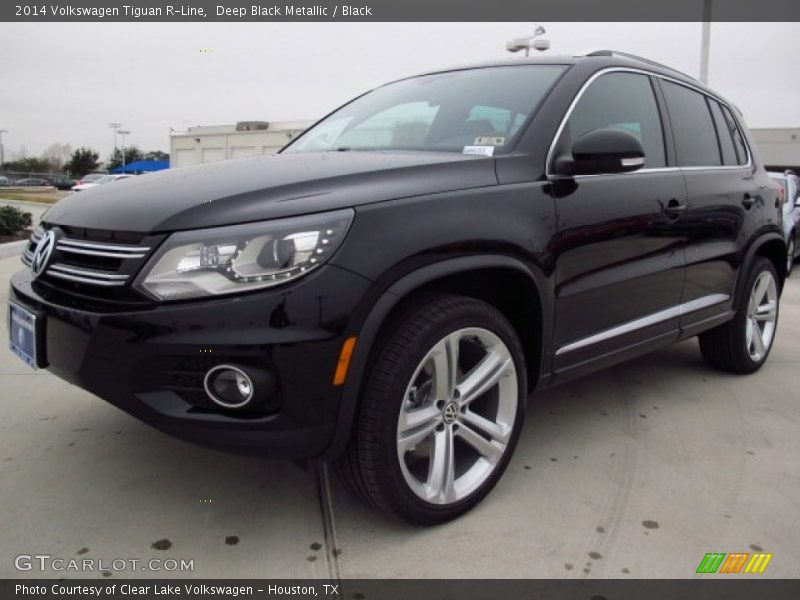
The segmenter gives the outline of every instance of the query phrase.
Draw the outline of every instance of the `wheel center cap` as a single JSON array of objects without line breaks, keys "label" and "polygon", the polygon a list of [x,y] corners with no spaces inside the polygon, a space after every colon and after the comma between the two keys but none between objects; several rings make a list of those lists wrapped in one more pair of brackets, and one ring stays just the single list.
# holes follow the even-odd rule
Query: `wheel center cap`
[{"label": "wheel center cap", "polygon": [[449,401],[444,407],[442,412],[443,422],[446,424],[450,424],[457,420],[458,414],[458,404],[454,401]]}]

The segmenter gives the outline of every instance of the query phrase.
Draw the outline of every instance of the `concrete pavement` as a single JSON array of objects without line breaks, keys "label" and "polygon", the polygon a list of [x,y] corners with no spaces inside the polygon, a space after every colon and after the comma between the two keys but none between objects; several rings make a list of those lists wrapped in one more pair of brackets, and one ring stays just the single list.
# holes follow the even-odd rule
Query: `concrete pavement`
[{"label": "concrete pavement", "polygon": [[[42,553],[64,558],[159,558],[194,559],[194,571],[176,575],[200,577],[657,577],[688,578],[707,552],[773,552],[765,577],[797,577],[800,560],[800,415],[796,380],[800,359],[800,275],[786,284],[776,345],[766,366],[757,374],[741,378],[706,369],[693,340],[550,391],[531,402],[523,436],[510,467],[493,493],[472,513],[448,525],[425,529],[388,519],[357,502],[322,471],[285,462],[228,456],[173,440],[47,373],[29,370],[2,345],[0,357],[0,577],[38,576],[37,572],[18,572],[13,565],[16,555]],[[8,276],[20,266],[18,258],[0,259],[0,302],[6,303]],[[124,570],[110,577],[164,576],[168,574]],[[79,574],[48,571],[44,575],[74,577]]]}]

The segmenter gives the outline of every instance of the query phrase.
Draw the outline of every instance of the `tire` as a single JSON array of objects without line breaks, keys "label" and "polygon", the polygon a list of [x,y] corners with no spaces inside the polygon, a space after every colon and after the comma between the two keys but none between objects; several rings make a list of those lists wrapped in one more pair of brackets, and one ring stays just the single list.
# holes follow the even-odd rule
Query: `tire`
[{"label": "tire", "polygon": [[790,276],[793,269],[795,258],[795,233],[793,230],[790,235],[790,239],[788,245],[787,252],[786,279]]},{"label": "tire", "polygon": [[[759,369],[767,359],[773,344],[778,322],[779,305],[778,274],[772,262],[762,257],[755,257],[737,303],[737,311],[733,320],[699,335],[699,343],[702,355],[708,364],[718,369],[739,374],[749,374]],[[766,288],[762,291],[758,287],[765,282]]]},{"label": "tire", "polygon": [[[516,332],[503,315],[490,304],[471,298],[441,294],[424,294],[410,300],[388,323],[377,342],[362,389],[361,405],[346,453],[333,466],[346,486],[371,505],[388,514],[422,525],[442,523],[464,514],[480,502],[497,483],[510,460],[522,426],[527,387],[524,354]],[[450,366],[456,363],[455,376]]]}]

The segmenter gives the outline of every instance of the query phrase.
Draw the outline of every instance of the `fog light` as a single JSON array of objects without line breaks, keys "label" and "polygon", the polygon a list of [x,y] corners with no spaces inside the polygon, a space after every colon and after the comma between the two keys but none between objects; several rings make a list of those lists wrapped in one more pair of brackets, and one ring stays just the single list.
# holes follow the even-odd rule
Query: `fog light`
[{"label": "fog light", "polygon": [[219,365],[207,371],[204,381],[205,390],[209,397],[217,404],[226,408],[240,408],[248,404],[254,396],[254,385],[249,375],[239,368],[231,365]]}]

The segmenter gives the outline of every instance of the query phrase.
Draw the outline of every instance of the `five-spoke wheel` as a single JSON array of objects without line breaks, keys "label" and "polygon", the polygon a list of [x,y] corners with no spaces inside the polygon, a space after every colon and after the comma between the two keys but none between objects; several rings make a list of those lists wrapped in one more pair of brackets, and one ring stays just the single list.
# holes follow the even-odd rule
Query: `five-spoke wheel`
[{"label": "five-spoke wheel", "polygon": [[423,500],[439,504],[451,503],[469,495],[486,481],[506,451],[516,418],[518,391],[516,368],[508,348],[497,335],[484,328],[466,328],[449,333],[435,344],[419,363],[407,388],[399,414],[397,432],[397,448],[401,469],[408,485]]},{"label": "five-spoke wheel", "polygon": [[527,388],[525,357],[515,329],[495,307],[477,299],[441,294],[418,295],[396,313],[378,342],[379,350],[370,365],[357,425],[346,454],[337,464],[337,470],[348,487],[379,508],[414,522],[429,524],[447,521],[471,509],[491,490],[508,464],[520,431]]}]

